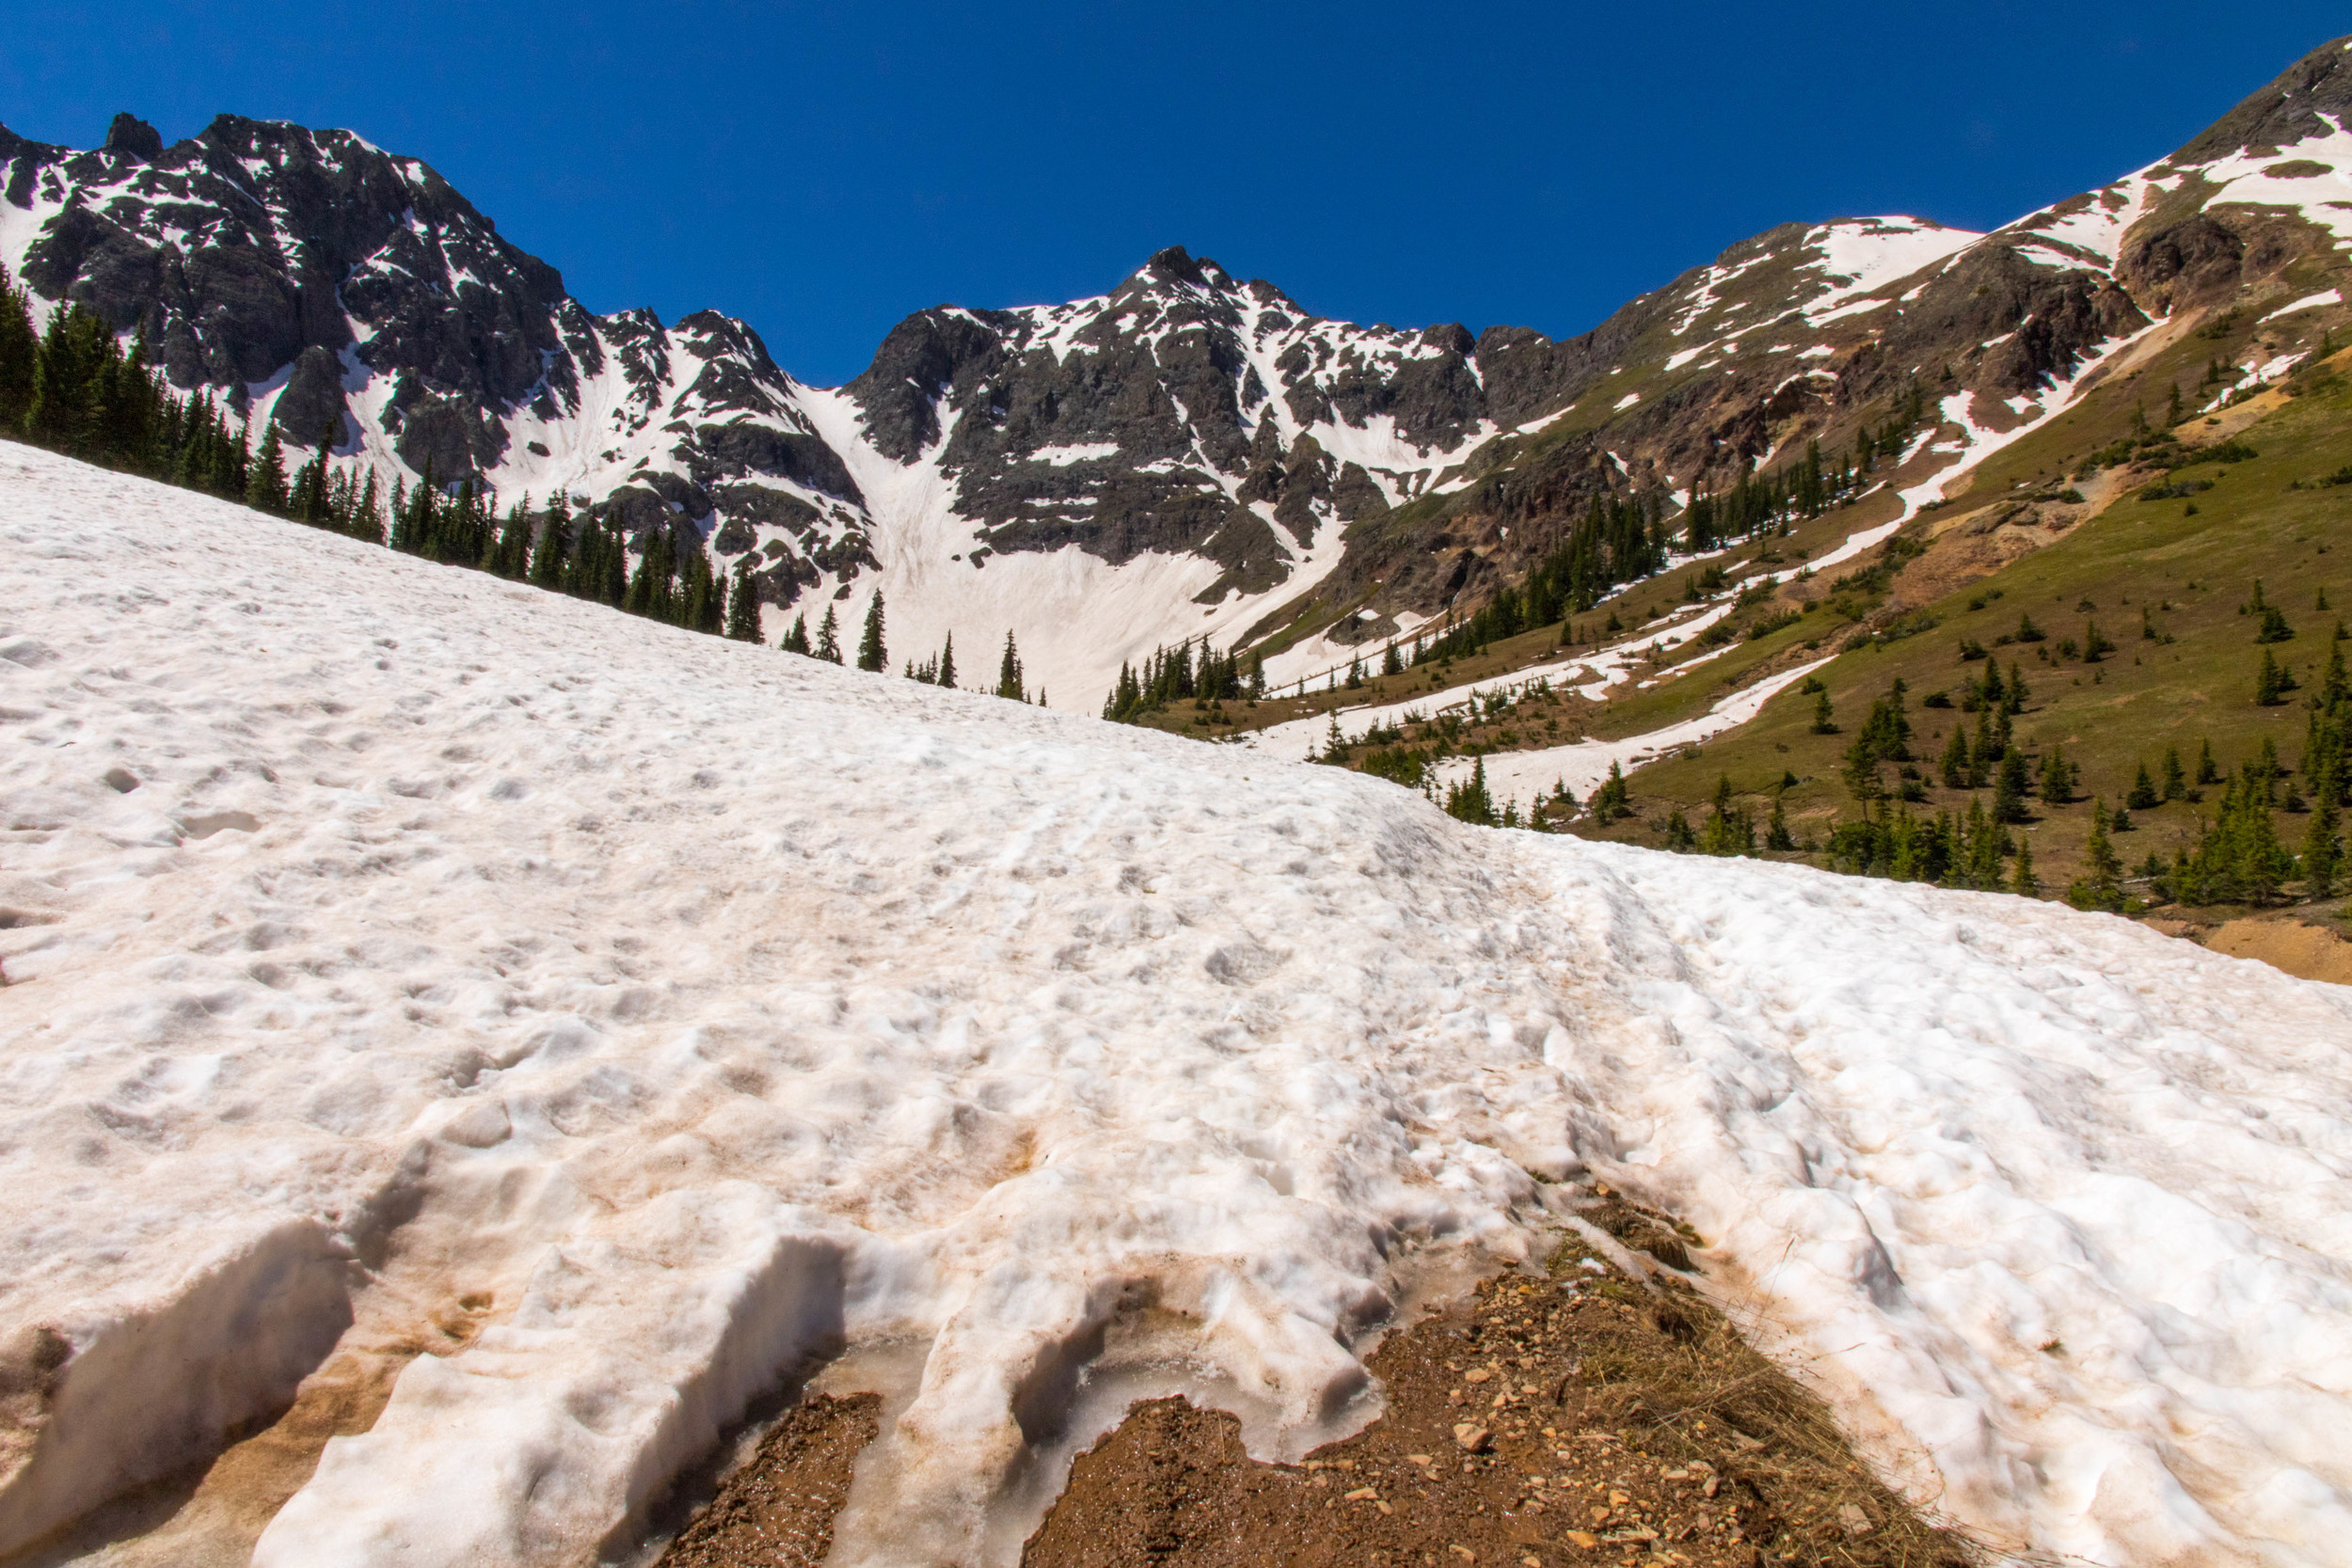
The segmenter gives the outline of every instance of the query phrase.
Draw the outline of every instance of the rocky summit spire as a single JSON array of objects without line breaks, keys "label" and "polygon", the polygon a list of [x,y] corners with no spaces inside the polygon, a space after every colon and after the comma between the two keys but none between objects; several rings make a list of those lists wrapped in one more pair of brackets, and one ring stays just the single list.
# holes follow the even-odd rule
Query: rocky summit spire
[{"label": "rocky summit spire", "polygon": [[152,125],[125,111],[117,113],[111,121],[103,146],[104,150],[125,154],[146,161],[151,161],[160,155],[164,145],[160,135]]}]

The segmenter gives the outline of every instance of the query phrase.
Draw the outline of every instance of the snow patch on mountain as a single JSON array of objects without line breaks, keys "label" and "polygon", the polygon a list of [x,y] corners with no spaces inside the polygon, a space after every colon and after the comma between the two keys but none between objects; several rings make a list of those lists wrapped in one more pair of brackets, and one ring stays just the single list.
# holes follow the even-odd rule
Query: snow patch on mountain
[{"label": "snow patch on mountain", "polygon": [[1819,260],[1806,265],[1819,268],[1829,289],[1806,301],[1803,308],[1806,322],[1815,325],[1845,314],[1848,305],[1947,259],[1984,237],[1973,231],[1952,229],[1920,218],[1899,215],[1845,220],[1818,227],[1806,235],[1804,244],[1820,253]]}]

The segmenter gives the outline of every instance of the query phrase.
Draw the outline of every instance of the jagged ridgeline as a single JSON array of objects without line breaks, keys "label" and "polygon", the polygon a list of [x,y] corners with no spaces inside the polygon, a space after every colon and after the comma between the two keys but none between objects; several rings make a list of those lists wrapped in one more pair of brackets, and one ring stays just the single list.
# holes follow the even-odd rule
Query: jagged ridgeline
[{"label": "jagged ridgeline", "polygon": [[[2110,345],[2299,255],[2293,224],[2221,201],[2241,175],[2290,196],[2320,176],[2264,152],[2326,136],[2352,99],[2332,44],[2163,166],[1981,235],[1902,216],[1787,225],[1743,242],[1572,339],[1510,326],[1368,327],[1321,319],[1280,290],[1171,246],[1102,297],[1007,310],[942,306],[907,317],[846,387],[810,388],[777,366],[750,325],[710,310],[666,325],[645,310],[594,313],[426,165],[345,133],[227,116],[175,143],[126,114],[87,151],[0,135],[7,253],[41,343],[65,317],[84,356],[143,354],[157,400],[192,400],[201,435],[174,431],[172,463],[203,488],[241,495],[270,439],[287,469],[285,510],[358,529],[422,483],[456,513],[430,547],[454,561],[469,554],[476,515],[522,513],[533,581],[540,532],[561,517],[563,571],[612,577],[592,555],[623,538],[625,598],[649,553],[667,558],[666,617],[766,637],[887,597],[896,639],[930,652],[958,631],[976,648],[1016,635],[1028,684],[1121,705],[1120,673],[1200,641],[1266,664],[1275,689],[1389,644],[1462,631],[1513,589],[1524,614],[1565,614],[1686,553],[1859,499],[1938,437],[1977,448],[2057,398]],[[50,420],[40,438],[133,465],[125,436],[61,435]]]}]

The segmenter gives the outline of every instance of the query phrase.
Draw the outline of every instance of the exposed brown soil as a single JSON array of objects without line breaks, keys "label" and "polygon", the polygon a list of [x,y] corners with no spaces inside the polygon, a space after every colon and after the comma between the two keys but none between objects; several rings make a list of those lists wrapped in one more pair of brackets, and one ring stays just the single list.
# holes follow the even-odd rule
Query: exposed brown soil
[{"label": "exposed brown soil", "polygon": [[674,1541],[660,1560],[660,1568],[737,1568],[740,1565],[814,1565],[830,1551],[834,1520],[847,1497],[857,1454],[878,1434],[881,1400],[870,1393],[841,1398],[815,1395],[787,1410],[763,1438],[755,1454],[726,1478],[714,1500]]},{"label": "exposed brown soil", "polygon": [[[1472,1298],[1389,1338],[1371,1363],[1386,1392],[1386,1414],[1362,1433],[1289,1467],[1248,1460],[1234,1418],[1168,1399],[1137,1405],[1117,1430],[1075,1462],[1068,1487],[1026,1548],[1025,1568],[1408,1565],[1647,1563],[1707,1568],[1786,1563],[1958,1568],[1976,1556],[1960,1538],[1931,1527],[1867,1474],[1845,1447],[1820,1404],[1746,1342],[1695,1291],[1669,1277],[1654,1293],[1572,1243],[1555,1258],[1550,1277],[1507,1275],[1481,1286]],[[1663,1254],[1680,1250],[1670,1225],[1608,1199],[1590,1217]]]},{"label": "exposed brown soil", "polygon": [[2210,949],[2242,958],[2258,960],[2302,978],[2352,986],[2352,942],[2331,930],[2301,920],[2241,918],[2230,921],[2205,938]]},{"label": "exposed brown soil", "polygon": [[[1544,1272],[1507,1273],[1387,1338],[1371,1363],[1385,1393],[1385,1412],[1364,1431],[1289,1466],[1250,1460],[1235,1418],[1169,1398],[1142,1402],[1074,1465],[1066,1488],[1025,1549],[1024,1568],[1469,1568],[1472,1565],[1647,1564],[1647,1568],[1970,1568],[1981,1554],[1910,1509],[1854,1460],[1823,1407],[1690,1287],[1663,1271],[1645,1285],[1571,1235]],[[663,1568],[749,1568],[753,1564],[813,1564],[822,1559],[859,1450],[879,1433],[878,1399],[815,1397],[788,1411],[660,1560]],[[1668,1267],[1688,1265],[1689,1231],[1602,1190],[1583,1217]]]}]

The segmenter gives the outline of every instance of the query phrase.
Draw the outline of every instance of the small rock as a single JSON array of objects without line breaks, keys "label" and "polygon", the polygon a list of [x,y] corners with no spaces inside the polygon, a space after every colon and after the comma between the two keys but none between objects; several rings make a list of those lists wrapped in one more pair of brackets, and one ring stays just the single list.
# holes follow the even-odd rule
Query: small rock
[{"label": "small rock", "polygon": [[1376,1488],[1366,1486],[1349,1492],[1343,1495],[1345,1500],[1355,1501],[1373,1500],[1376,1498]]},{"label": "small rock", "polygon": [[1469,1452],[1482,1451],[1491,1436],[1487,1429],[1473,1423],[1465,1422],[1456,1424],[1453,1429],[1455,1441],[1462,1449]]},{"label": "small rock", "polygon": [[1873,1527],[1867,1514],[1856,1505],[1850,1502],[1839,1505],[1838,1517],[1841,1527],[1848,1537],[1858,1538],[1870,1532]]},{"label": "small rock", "polygon": [[1465,1374],[1464,1382],[1473,1385],[1482,1384],[1489,1380],[1492,1374],[1489,1370],[1482,1368],[1472,1370]]},{"label": "small rock", "polygon": [[1594,1549],[1599,1544],[1598,1538],[1591,1532],[1579,1529],[1570,1529],[1564,1532],[1565,1539],[1577,1547],[1583,1549]]}]

